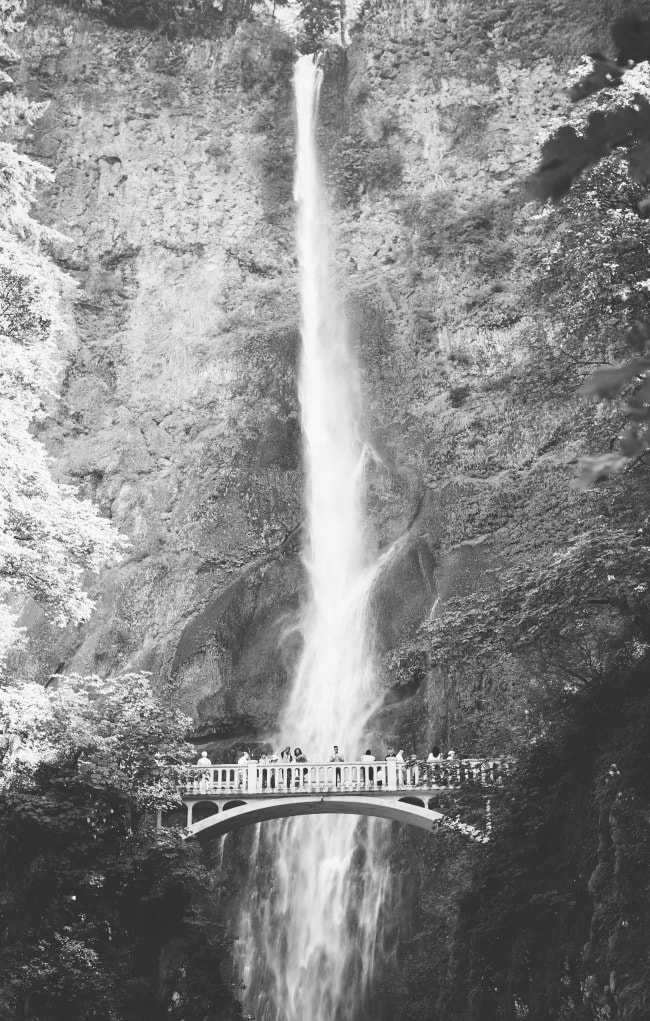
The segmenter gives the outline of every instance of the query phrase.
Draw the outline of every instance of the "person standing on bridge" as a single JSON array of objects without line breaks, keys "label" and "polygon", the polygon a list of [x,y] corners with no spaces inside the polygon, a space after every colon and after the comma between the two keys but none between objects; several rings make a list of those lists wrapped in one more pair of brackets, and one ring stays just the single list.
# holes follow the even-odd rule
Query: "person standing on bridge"
[{"label": "person standing on bridge", "polygon": [[[242,766],[247,767],[250,760],[250,754],[245,750],[238,760],[238,766]],[[243,788],[247,775],[247,771],[241,768],[238,772],[238,785],[240,789]]]},{"label": "person standing on bridge", "polygon": [[[199,789],[200,793],[206,793],[210,777],[210,773],[207,769],[199,775]],[[212,764],[205,750],[203,750],[200,757],[197,762],[197,765],[203,767],[210,767]]]},{"label": "person standing on bridge", "polygon": [[[294,758],[296,762],[306,763],[308,760],[299,746],[294,749]],[[295,770],[295,785],[298,789],[300,785],[300,770]],[[308,770],[304,769],[302,772],[302,780],[303,786],[306,785],[308,776]]]},{"label": "person standing on bridge", "polygon": [[[361,757],[361,762],[366,763],[375,762],[375,757],[369,747]],[[369,767],[367,771],[368,785],[373,786],[374,782],[374,769]],[[362,766],[361,772],[362,782],[365,787],[366,781],[366,770]]]},{"label": "person standing on bridge", "polygon": [[406,775],[405,765],[404,750],[400,748],[395,756],[397,768],[398,785],[404,787]]},{"label": "person standing on bridge", "polygon": [[266,789],[268,785],[268,769],[264,767],[268,766],[269,758],[265,752],[263,752],[258,755],[258,761],[261,767],[260,771],[262,790]]},{"label": "person standing on bridge", "polygon": [[[333,753],[330,757],[329,762],[343,762],[344,760],[343,756],[340,754],[338,745],[333,745]],[[338,766],[335,770],[335,784],[340,787],[341,779],[341,770]]]},{"label": "person standing on bridge", "polygon": [[460,778],[460,771],[455,750],[450,748],[447,754],[447,762],[451,764],[447,766],[447,782],[453,784],[458,782]]},{"label": "person standing on bridge", "polygon": [[436,768],[435,763],[440,762],[442,758],[440,749],[437,745],[433,745],[428,755],[427,760],[427,773],[428,779],[431,784],[435,783],[439,774],[439,769]]},{"label": "person standing on bridge", "polygon": [[[282,763],[291,763],[293,759],[290,746],[286,746],[280,753],[280,759]],[[287,790],[291,789],[292,769],[287,769],[285,776],[285,785]],[[280,778],[282,781],[282,774]]]}]

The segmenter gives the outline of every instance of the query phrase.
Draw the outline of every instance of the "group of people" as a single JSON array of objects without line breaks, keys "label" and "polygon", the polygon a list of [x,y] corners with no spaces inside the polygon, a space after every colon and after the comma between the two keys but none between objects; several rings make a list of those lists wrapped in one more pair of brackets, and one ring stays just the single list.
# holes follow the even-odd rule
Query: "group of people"
[{"label": "group of people", "polygon": [[[240,786],[244,781],[244,767],[253,762],[261,766],[286,765],[290,763],[304,763],[308,761],[301,747],[296,746],[292,751],[290,743],[275,755],[269,755],[264,751],[260,751],[255,759],[251,758],[250,751],[244,751],[237,761]],[[418,762],[417,756],[405,757],[403,747],[396,751],[390,747],[386,753],[386,763],[394,760],[397,765],[411,766]],[[426,762],[431,763],[454,760],[456,756],[454,749],[450,748],[445,758],[438,745],[433,745]],[[276,773],[262,769],[262,788],[276,785]],[[329,761],[333,763],[342,763],[346,761],[340,750],[339,745],[335,743]],[[297,787],[300,782],[300,770],[287,770],[286,784],[290,787],[293,779]],[[372,754],[372,749],[367,747],[358,761],[362,763],[372,763],[377,761]],[[196,765],[206,767],[213,765],[204,749]],[[336,782],[341,783],[341,768],[336,769]],[[209,772],[201,775],[204,782],[209,780]],[[373,772],[367,769],[368,777],[372,783]],[[307,779],[307,770],[303,770],[303,781]],[[363,776],[365,780],[365,770]]]},{"label": "group of people", "polygon": [[[300,747],[286,746],[274,755],[261,751],[253,758],[248,750],[241,753],[235,766],[229,767],[231,775],[229,782],[241,789],[247,786],[247,766],[253,763],[259,770],[258,775],[262,790],[273,789],[277,786],[284,790],[300,789],[309,783],[309,768],[297,768],[295,764],[305,764],[309,761]],[[390,775],[384,776],[385,770],[381,761],[375,766],[369,765],[377,761],[370,747],[352,764],[361,763],[360,775],[351,779],[351,783],[381,787],[387,782]],[[409,767],[423,761],[414,755],[406,756],[402,747],[397,751],[390,747],[385,756],[387,766],[391,761],[395,762],[401,782],[412,782],[407,780]],[[337,787],[342,786],[342,780],[349,780],[343,769],[343,765],[346,761],[338,745],[334,745],[328,761],[335,764],[331,782]],[[430,779],[435,781],[434,763],[449,763],[456,759],[456,753],[452,748],[444,756],[439,747],[434,744],[425,760],[429,767]],[[199,790],[207,790],[212,782],[210,769],[212,763],[204,749],[196,765],[206,769],[198,775]],[[457,768],[444,765],[443,770],[445,776],[450,776],[449,770]]]},{"label": "group of people", "polygon": [[[307,763],[308,760],[300,747],[295,747],[292,751],[291,746],[287,746],[277,753],[270,755],[263,751],[253,760],[249,751],[244,751],[237,761],[237,765],[245,766],[252,760],[262,765],[288,763]],[[390,747],[385,756],[386,761],[394,759],[398,763],[410,765],[420,760],[414,754],[406,758],[404,750],[400,749],[396,752]],[[438,746],[433,746],[427,757],[427,762],[432,762],[456,759],[456,752],[451,748],[445,757]],[[334,745],[332,753],[329,757],[329,762],[335,763],[347,761],[340,752],[338,745]],[[210,767],[212,763],[204,749],[197,762],[198,766]],[[377,761],[368,747],[358,761],[365,763]]]}]

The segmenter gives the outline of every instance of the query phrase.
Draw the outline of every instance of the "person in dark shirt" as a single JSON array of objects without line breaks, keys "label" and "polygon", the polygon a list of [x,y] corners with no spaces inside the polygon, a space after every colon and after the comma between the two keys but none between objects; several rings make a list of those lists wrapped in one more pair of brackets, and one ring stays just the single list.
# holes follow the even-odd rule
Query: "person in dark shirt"
[{"label": "person in dark shirt", "polygon": [[[294,749],[294,761],[302,763],[306,763],[307,759],[299,746]],[[309,771],[305,768],[302,772],[302,780],[303,786],[306,785],[308,777]],[[295,770],[295,783],[296,787],[300,787],[300,770]]]}]

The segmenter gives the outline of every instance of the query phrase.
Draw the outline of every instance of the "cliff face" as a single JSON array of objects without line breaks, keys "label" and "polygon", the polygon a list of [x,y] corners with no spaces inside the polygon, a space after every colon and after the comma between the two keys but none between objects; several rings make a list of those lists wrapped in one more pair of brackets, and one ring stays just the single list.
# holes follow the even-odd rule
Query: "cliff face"
[{"label": "cliff face", "polygon": [[[205,738],[246,739],[274,728],[298,648],[292,629],[304,582],[299,556],[302,490],[300,435],[295,382],[299,322],[291,192],[293,137],[290,78],[294,54],[289,39],[271,22],[243,23],[230,39],[172,41],[152,32],[115,28],[60,7],[37,3],[21,38],[23,90],[51,105],[33,132],[29,151],[56,170],[55,185],[41,197],[39,216],[65,236],[52,255],[79,283],[74,309],[76,337],[67,361],[60,403],[42,431],[60,477],[79,485],[132,541],[132,555],[94,584],[98,610],[86,628],[60,636],[33,613],[30,644],[19,669],[38,675],[54,670],[108,673],[130,665],[176,681]],[[551,384],[550,353],[569,327],[539,282],[557,239],[538,210],[522,203],[521,182],[537,162],[539,143],[566,115],[565,71],[583,49],[606,48],[606,27],[617,5],[563,5],[562,23],[550,2],[525,15],[518,3],[487,10],[481,5],[375,0],[357,25],[347,55],[330,58],[322,106],[322,148],[334,205],[336,266],[347,298],[368,400],[367,438],[376,456],[370,471],[370,502],[378,545],[402,539],[375,596],[382,646],[388,653],[450,597],[490,591],[513,562],[543,557],[582,526],[586,500],[566,487],[593,411],[575,408],[563,369]],[[385,733],[449,740],[455,683],[426,660],[404,683],[386,666],[387,709],[376,724]],[[558,531],[539,529],[551,517]]]},{"label": "cliff face", "polygon": [[[300,455],[294,389],[297,330],[291,227],[282,214],[272,223],[263,168],[265,145],[251,123],[257,108],[243,84],[248,61],[256,61],[255,27],[241,40],[176,45],[150,33],[125,31],[40,5],[23,37],[25,90],[52,99],[33,136],[33,153],[56,169],[56,185],[42,197],[42,216],[67,236],[54,255],[80,283],[74,311],[78,337],[66,371],[61,402],[43,435],[62,476],[80,485],[133,541],[131,558],[100,581],[98,614],[84,634],[66,636],[63,652],[52,652],[48,669],[64,658],[66,669],[112,671],[128,663],[166,675],[173,669],[201,717],[241,715],[237,665],[255,688],[263,671],[270,684],[283,672],[274,637],[277,617],[296,603],[295,531],[300,522]],[[292,53],[278,32],[256,66],[255,90],[277,89],[279,114],[290,122],[288,87]],[[264,691],[260,716],[271,718],[274,692]]]}]

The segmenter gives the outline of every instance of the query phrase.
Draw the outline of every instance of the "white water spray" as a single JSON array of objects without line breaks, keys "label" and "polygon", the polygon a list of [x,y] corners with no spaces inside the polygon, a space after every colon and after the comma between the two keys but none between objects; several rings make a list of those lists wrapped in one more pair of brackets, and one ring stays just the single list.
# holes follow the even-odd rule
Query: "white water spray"
[{"label": "white water spray", "polygon": [[[301,746],[311,761],[326,761],[336,743],[347,760],[357,760],[364,749],[364,732],[379,699],[373,692],[373,629],[367,602],[378,565],[367,551],[364,472],[366,455],[359,433],[361,399],[358,370],[349,342],[345,319],[329,279],[327,218],[317,164],[315,127],[321,72],[310,56],[299,59],[294,76],[297,117],[297,152],[295,195],[298,206],[298,251],[301,276],[302,346],[299,392],[302,414],[307,490],[308,540],[303,554],[311,592],[302,620],[304,647],[282,728],[282,742]],[[358,1015],[372,975],[387,874],[381,852],[382,823],[330,815],[290,821],[264,829],[263,842],[275,862],[273,879],[251,893],[242,916],[241,941],[247,1011],[257,1021],[350,1021]]]}]

